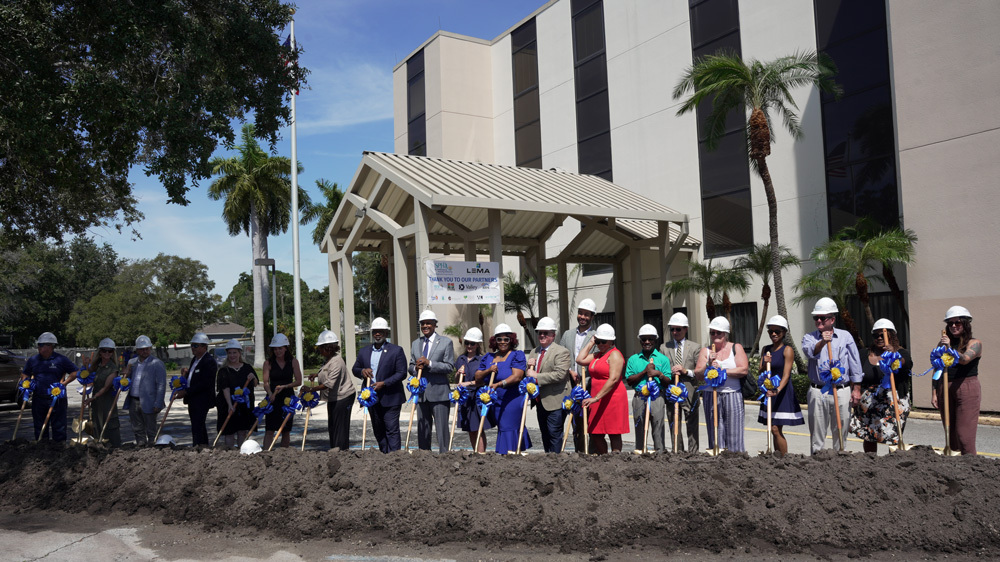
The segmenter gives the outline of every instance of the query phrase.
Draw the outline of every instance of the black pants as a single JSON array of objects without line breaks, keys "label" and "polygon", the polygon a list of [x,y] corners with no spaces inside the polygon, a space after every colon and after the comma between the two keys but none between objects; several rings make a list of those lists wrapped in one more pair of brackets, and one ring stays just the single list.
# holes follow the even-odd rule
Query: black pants
[{"label": "black pants", "polygon": [[356,394],[353,394],[346,398],[329,400],[327,404],[328,420],[328,429],[331,449],[336,448],[343,450],[349,450],[349,440],[351,413]]},{"label": "black pants", "polygon": [[385,407],[380,404],[376,404],[368,409],[371,415],[372,429],[376,439],[379,444],[379,448],[383,453],[387,453],[400,450],[401,446],[399,423],[399,418],[401,409],[401,405]]},{"label": "black pants", "polygon": [[539,401],[536,405],[536,410],[539,427],[541,432],[544,451],[547,452],[557,453],[561,452],[565,420],[566,412],[561,407],[552,411],[548,411],[543,408]]},{"label": "black pants", "polygon": [[214,406],[214,404],[211,396],[208,400],[200,399],[189,403],[188,408],[192,434],[193,445],[208,445],[209,443],[206,421],[209,410]]}]

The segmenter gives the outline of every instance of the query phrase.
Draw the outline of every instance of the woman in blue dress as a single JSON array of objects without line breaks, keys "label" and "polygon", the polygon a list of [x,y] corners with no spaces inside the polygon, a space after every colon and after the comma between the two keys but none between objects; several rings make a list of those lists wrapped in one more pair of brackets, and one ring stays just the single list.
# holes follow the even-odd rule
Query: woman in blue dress
[{"label": "woman in blue dress", "polygon": [[[790,376],[794,358],[792,349],[783,342],[788,329],[788,322],[783,316],[777,315],[769,319],[767,326],[767,332],[773,344],[763,347],[760,372],[765,371],[769,361],[772,375],[777,374],[781,377],[778,389],[766,392],[772,406],[772,423],[771,428],[775,450],[782,455],[787,454],[787,441],[783,434],[782,426],[804,425],[803,415],[795,396],[795,392]],[[766,406],[762,405],[758,418],[759,423],[767,425]]]},{"label": "woman in blue dress", "polygon": [[[475,395],[476,383],[475,376],[483,357],[481,345],[483,338],[482,331],[477,328],[469,328],[463,339],[466,352],[455,360],[456,370],[459,376],[459,385],[469,389],[469,398],[459,408],[459,427],[468,433],[470,442],[476,452],[485,453],[487,445],[486,433],[482,433],[477,447],[476,441],[480,420],[479,409],[475,402]],[[484,431],[494,427],[492,416],[488,415],[483,427]]]},{"label": "woman in blue dress", "polygon": [[[527,367],[526,358],[523,351],[516,349],[518,344],[516,336],[507,324],[499,324],[494,331],[494,336],[490,338],[489,346],[492,351],[484,356],[475,375],[477,388],[487,384],[493,376],[491,388],[496,389],[499,405],[491,409],[497,421],[498,432],[495,452],[503,454],[516,450],[522,410],[525,405],[525,395],[520,394],[518,387]],[[527,432],[524,432],[520,450],[527,450],[531,445]]]}]

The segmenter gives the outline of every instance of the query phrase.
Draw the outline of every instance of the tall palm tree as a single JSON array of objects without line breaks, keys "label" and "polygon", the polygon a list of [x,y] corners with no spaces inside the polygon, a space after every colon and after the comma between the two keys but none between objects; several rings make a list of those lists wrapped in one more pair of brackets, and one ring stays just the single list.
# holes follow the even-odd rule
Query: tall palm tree
[{"label": "tall palm tree", "polygon": [[[854,276],[848,268],[839,268],[827,269],[821,266],[815,270],[802,276],[795,286],[798,295],[791,300],[795,305],[825,297],[831,297],[837,305],[840,315],[845,327],[851,334],[858,346],[862,345],[857,325],[847,306],[847,296],[853,288]],[[816,252],[814,251],[811,258],[816,259]]]},{"label": "tall palm tree", "polygon": [[799,52],[767,62],[751,59],[747,62],[732,54],[709,55],[698,59],[685,72],[673,91],[673,98],[678,99],[690,93],[677,112],[678,116],[691,111],[704,101],[712,100],[712,110],[707,120],[707,147],[713,150],[725,133],[727,117],[732,110],[742,110],[749,115],[747,126],[748,157],[754,170],[763,181],[769,213],[769,232],[772,255],[772,270],[777,306],[780,314],[787,317],[783,286],[778,236],[777,202],[766,159],[769,154],[772,140],[771,110],[780,115],[786,130],[797,140],[803,136],[796,111],[798,109],[790,90],[800,86],[816,85],[822,91],[839,94],[841,90],[833,81],[834,65],[826,56]]},{"label": "tall palm tree", "polygon": [[336,182],[320,178],[315,181],[316,185],[323,197],[325,203],[312,205],[308,212],[303,212],[301,216],[301,222],[306,223],[318,219],[312,233],[312,242],[318,246],[322,243],[323,238],[343,198],[343,193]]},{"label": "tall palm tree", "polygon": [[730,318],[732,304],[729,298],[729,291],[737,291],[742,295],[750,286],[745,272],[739,268],[724,268],[713,264],[711,259],[706,262],[689,261],[690,275],[667,283],[664,287],[664,291],[669,298],[686,293],[693,292],[704,294],[706,298],[705,310],[709,320],[717,316],[716,301],[721,300],[723,304],[726,318]]},{"label": "tall palm tree", "polygon": [[918,238],[913,230],[896,227],[888,228],[869,218],[861,218],[854,226],[843,229],[835,236],[840,239],[874,243],[878,251],[878,257],[882,270],[882,276],[889,288],[901,312],[904,322],[908,327],[909,319],[904,296],[893,270],[896,265],[906,266],[913,265],[915,258],[915,244]]},{"label": "tall palm tree", "polygon": [[[268,258],[267,236],[280,234],[287,231],[290,222],[291,206],[290,159],[286,157],[272,156],[261,148],[254,135],[253,124],[244,124],[241,133],[241,144],[237,146],[238,155],[228,158],[215,157],[210,161],[213,176],[218,176],[209,187],[208,195],[213,200],[225,199],[222,215],[231,236],[238,236],[242,232],[250,236],[253,257],[252,266],[254,298],[255,366],[262,367],[264,359],[264,315],[267,310],[270,284],[263,268],[253,265],[255,260]],[[310,208],[311,202],[307,192],[299,188],[299,207],[304,213]]]},{"label": "tall palm tree", "polygon": [[[519,323],[524,330],[531,348],[535,346],[533,335],[533,327],[537,321],[534,312],[536,301],[535,281],[526,273],[522,273],[518,279],[513,272],[508,271],[503,279],[504,299],[504,312],[515,312]],[[531,322],[530,326],[524,312],[529,315]]]},{"label": "tall palm tree", "polygon": [[[736,261],[736,266],[744,269],[749,273],[761,279],[762,283],[761,299],[763,303],[763,308],[758,329],[753,342],[755,351],[760,341],[767,319],[767,314],[771,292],[771,288],[769,283],[772,272],[773,262],[771,252],[771,246],[767,244],[755,244],[749,253]],[[792,254],[789,248],[783,245],[779,245],[780,256],[779,260],[782,269],[800,265],[800,260]]]}]

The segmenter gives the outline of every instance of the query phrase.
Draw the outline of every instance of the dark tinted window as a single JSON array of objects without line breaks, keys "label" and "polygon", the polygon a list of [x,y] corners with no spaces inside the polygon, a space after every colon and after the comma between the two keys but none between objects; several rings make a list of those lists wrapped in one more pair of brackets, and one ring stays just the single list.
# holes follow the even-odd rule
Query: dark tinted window
[{"label": "dark tinted window", "polygon": [[817,45],[821,51],[832,44],[876,28],[884,28],[886,23],[885,19],[886,11],[883,0],[815,0],[815,7],[817,34]]},{"label": "dark tinted window", "polygon": [[737,0],[707,0],[692,6],[690,10],[692,43],[696,47],[719,38],[739,29],[739,14]]},{"label": "dark tinted window", "polygon": [[581,100],[597,92],[606,91],[608,86],[606,59],[604,53],[599,56],[591,59],[577,67],[575,71],[575,77],[576,97],[577,101]]},{"label": "dark tinted window", "polygon": [[[881,84],[885,84],[888,76],[887,35],[884,27],[861,35],[849,40],[832,46],[825,51],[837,66],[836,82],[844,89],[844,96],[848,96],[871,88]],[[832,101],[833,94],[823,93],[822,101]]]},{"label": "dark tinted window", "polygon": [[[518,130],[515,136],[515,145],[517,161],[517,166],[526,166],[524,162],[537,160],[541,154],[540,125],[538,121],[526,126]],[[528,167],[541,167],[539,166],[527,166]]]},{"label": "dark tinted window", "polygon": [[749,189],[745,189],[730,194],[703,198],[702,202],[706,256],[718,256],[735,254],[745,252],[753,243],[751,212],[751,201]]},{"label": "dark tinted window", "polygon": [[612,168],[611,153],[611,142],[610,133],[605,133],[600,135],[578,143],[580,173],[599,175],[610,181],[611,177],[609,172]]},{"label": "dark tinted window", "polygon": [[[756,350],[757,344],[754,340],[758,326],[757,302],[748,302],[746,303],[733,303],[731,311],[731,324],[730,341],[736,342],[741,344],[749,354]],[[730,295],[731,300],[738,295]]]},{"label": "dark tinted window", "polygon": [[530,123],[536,122],[540,119],[539,110],[538,89],[533,89],[514,99],[515,130]]},{"label": "dark tinted window", "polygon": [[426,155],[426,129],[425,116],[426,110],[425,103],[424,62],[423,51],[419,51],[407,61],[407,85],[408,149],[408,154],[415,155]]},{"label": "dark tinted window", "polygon": [[515,143],[515,161],[518,166],[541,168],[541,144],[536,32],[535,21],[532,19],[521,26],[511,34],[512,40],[512,53]]},{"label": "dark tinted window", "polygon": [[749,189],[749,169],[747,163],[745,143],[745,135],[742,130],[723,137],[714,150],[709,150],[705,142],[699,143],[699,159],[701,170],[702,196],[706,197],[731,192],[738,189]]},{"label": "dark tinted window", "polygon": [[536,27],[535,20],[531,19],[523,24],[517,29],[511,32],[512,52],[515,52],[527,46],[536,40]]},{"label": "dark tinted window", "polygon": [[575,59],[580,62],[604,50],[603,5],[599,2],[574,17],[573,25],[574,29]]},{"label": "dark tinted window", "polygon": [[407,98],[408,120],[412,120],[425,113],[425,97],[424,76],[422,72],[416,77],[408,82],[407,89]]},{"label": "dark tinted window", "polygon": [[577,130],[578,166],[580,173],[597,175],[611,182],[612,176],[612,165],[607,67],[603,20],[603,5],[602,1],[573,0],[572,4]]},{"label": "dark tinted window", "polygon": [[608,92],[606,90],[577,103],[577,139],[586,139],[609,130],[609,107]]},{"label": "dark tinted window", "polygon": [[537,54],[534,41],[528,46],[513,54],[513,70],[514,90],[515,94],[519,94],[530,88],[538,87],[538,79]]},{"label": "dark tinted window", "polygon": [[424,117],[423,116],[410,122],[408,129],[408,139],[409,141],[408,154],[422,156],[426,156],[426,125]]}]

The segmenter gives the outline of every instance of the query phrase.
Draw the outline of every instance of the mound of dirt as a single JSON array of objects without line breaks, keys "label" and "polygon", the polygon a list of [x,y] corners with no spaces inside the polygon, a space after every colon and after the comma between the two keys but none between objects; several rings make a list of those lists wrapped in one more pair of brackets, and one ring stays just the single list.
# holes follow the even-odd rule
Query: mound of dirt
[{"label": "mound of dirt", "polygon": [[1000,463],[979,457],[940,457],[927,447],[880,457],[829,452],[811,457],[750,457],[746,455],[612,455],[603,457],[570,455],[497,456],[466,453],[437,454],[278,450],[245,457],[231,450],[78,447],[19,441],[0,445],[0,504],[8,511],[60,510],[72,513],[153,515],[166,523],[192,523],[215,529],[241,528],[287,539],[328,538],[363,535],[430,545],[474,542],[484,548],[499,548],[514,541],[538,544],[540,550],[574,552],[638,544],[663,547],[665,554],[685,547],[713,551],[752,548],[754,552],[871,553],[881,550],[969,553],[1000,550],[1000,532],[995,522],[1000,499]]}]

